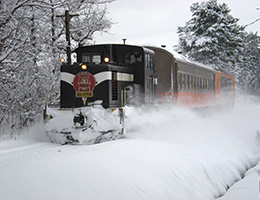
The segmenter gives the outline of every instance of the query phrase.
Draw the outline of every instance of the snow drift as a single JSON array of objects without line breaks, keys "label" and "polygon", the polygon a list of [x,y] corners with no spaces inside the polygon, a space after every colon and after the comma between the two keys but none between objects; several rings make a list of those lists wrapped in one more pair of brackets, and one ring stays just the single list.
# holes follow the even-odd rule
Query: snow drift
[{"label": "snow drift", "polygon": [[22,140],[14,141],[0,141],[0,194],[7,199],[38,199],[42,200],[49,199],[89,199],[93,200],[110,199],[136,199],[141,200],[150,199],[207,200],[214,199],[224,194],[228,188],[237,181],[243,178],[247,170],[257,164],[260,159],[258,139],[255,132],[260,129],[260,104],[253,103],[247,99],[240,98],[237,102],[234,110],[229,112],[196,112],[189,110],[176,108],[171,106],[154,106],[153,108],[141,107],[134,109],[130,107],[126,109],[126,117],[125,121],[126,135],[124,139],[89,146],[83,145],[77,146],[52,144],[45,140],[39,140],[38,135],[44,134],[39,126],[30,130],[31,134],[35,135],[33,140],[26,137]]}]

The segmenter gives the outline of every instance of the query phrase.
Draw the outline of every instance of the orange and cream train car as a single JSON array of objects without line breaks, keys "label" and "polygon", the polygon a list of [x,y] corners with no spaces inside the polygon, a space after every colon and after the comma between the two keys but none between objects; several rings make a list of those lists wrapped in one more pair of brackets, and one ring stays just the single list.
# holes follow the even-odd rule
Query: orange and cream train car
[{"label": "orange and cream train car", "polygon": [[184,57],[176,53],[174,55],[164,49],[156,47],[146,47],[154,51],[154,64],[156,72],[157,78],[157,93],[158,101],[172,101],[179,106],[184,107],[204,107],[226,105],[224,104],[232,105],[234,104],[235,84],[234,77],[213,69],[207,66],[200,63],[191,61]]}]

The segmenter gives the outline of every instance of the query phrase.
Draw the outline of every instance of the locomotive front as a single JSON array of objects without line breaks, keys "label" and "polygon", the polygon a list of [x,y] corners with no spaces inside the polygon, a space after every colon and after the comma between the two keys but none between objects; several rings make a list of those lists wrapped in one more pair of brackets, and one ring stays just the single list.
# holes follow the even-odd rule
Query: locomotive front
[{"label": "locomotive front", "polygon": [[[61,65],[61,108],[75,108],[97,104],[101,104],[104,108],[116,108],[124,105],[123,97],[121,97],[121,92],[123,92],[125,86],[133,82],[133,71],[131,68],[119,66],[113,61],[112,46],[110,45],[97,45],[93,46],[89,46],[76,49],[77,56],[77,63],[73,65]],[[124,76],[123,80],[119,78]],[[118,84],[120,80],[122,83]]]}]

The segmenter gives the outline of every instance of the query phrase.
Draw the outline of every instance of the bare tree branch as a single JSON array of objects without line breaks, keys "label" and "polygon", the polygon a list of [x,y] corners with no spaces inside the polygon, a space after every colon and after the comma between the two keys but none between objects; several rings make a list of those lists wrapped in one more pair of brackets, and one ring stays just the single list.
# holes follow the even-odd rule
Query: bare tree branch
[{"label": "bare tree branch", "polygon": [[260,18],[259,18],[254,21],[244,26],[245,28],[256,23],[256,22],[260,21]]}]

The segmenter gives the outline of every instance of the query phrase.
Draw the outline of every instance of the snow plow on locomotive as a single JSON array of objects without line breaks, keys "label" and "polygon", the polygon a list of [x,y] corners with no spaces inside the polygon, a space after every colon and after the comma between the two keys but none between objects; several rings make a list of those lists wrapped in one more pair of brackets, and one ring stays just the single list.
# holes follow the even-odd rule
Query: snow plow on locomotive
[{"label": "snow plow on locomotive", "polygon": [[[63,144],[86,144],[97,143],[122,137],[124,133],[124,106],[127,104],[135,105],[149,103],[155,99],[156,91],[156,81],[155,72],[153,66],[153,51],[143,47],[126,45],[106,44],[108,45],[97,45],[82,47],[76,49],[77,57],[77,62],[72,65],[66,64],[62,64],[60,72],[60,107],[55,109],[45,106],[44,117],[46,120],[48,116],[52,116],[52,120],[47,120],[46,127],[47,134],[51,137],[52,141]],[[118,109],[118,115],[110,112]],[[117,123],[111,123],[117,118]],[[114,119],[108,120],[109,117]]]}]

